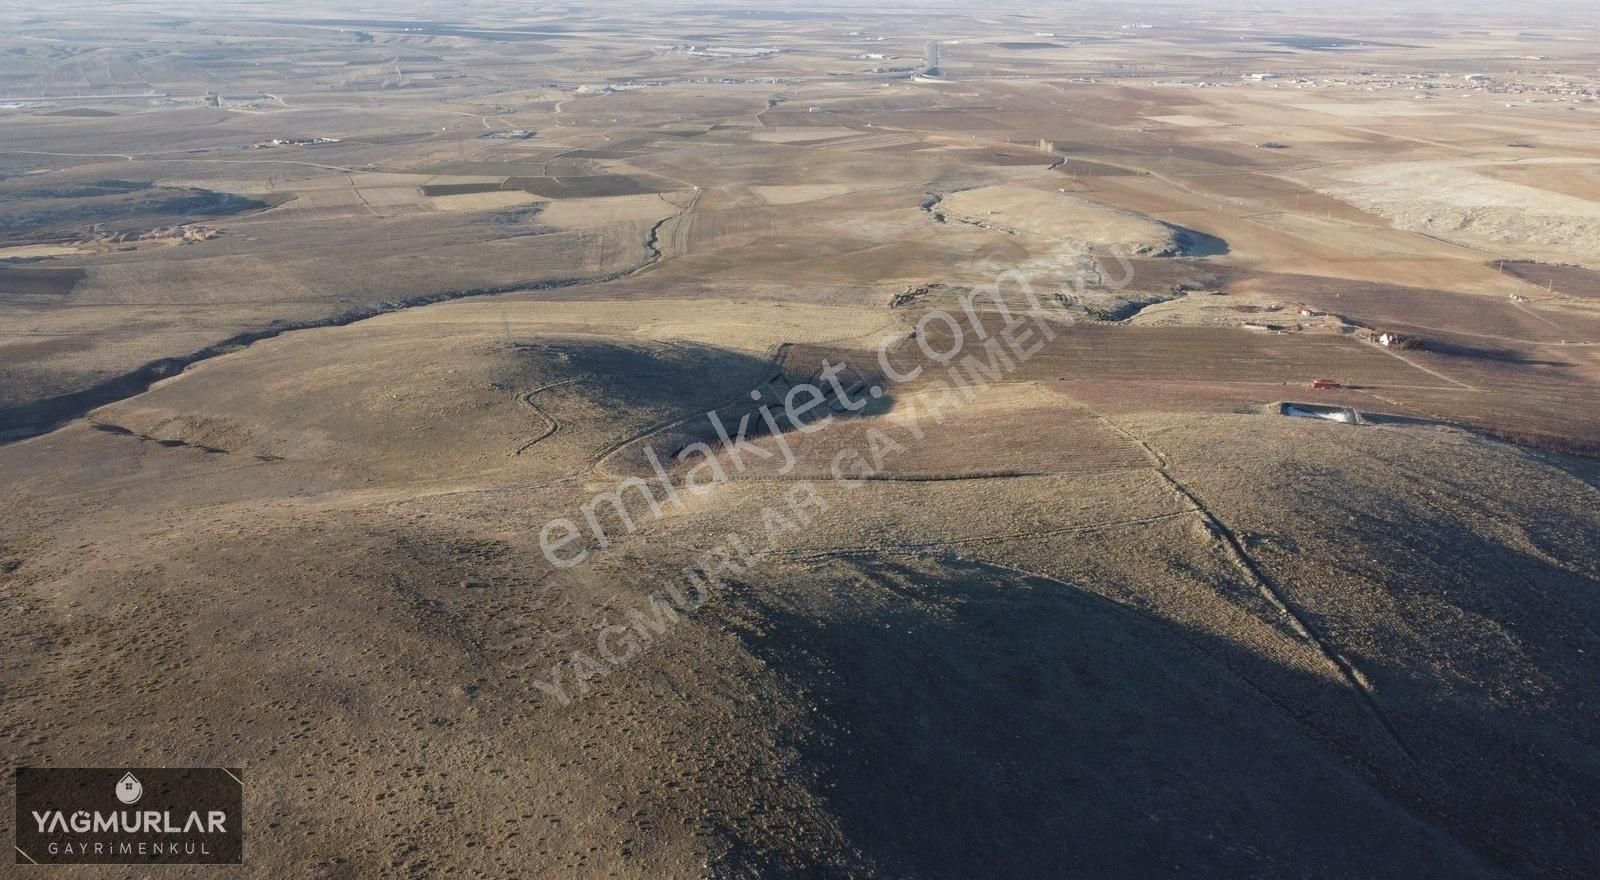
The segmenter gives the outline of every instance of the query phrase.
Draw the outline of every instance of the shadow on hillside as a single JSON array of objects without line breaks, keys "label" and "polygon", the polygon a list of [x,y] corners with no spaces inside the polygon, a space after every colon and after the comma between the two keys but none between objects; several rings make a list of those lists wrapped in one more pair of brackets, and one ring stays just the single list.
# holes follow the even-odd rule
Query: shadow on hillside
[{"label": "shadow on hillside", "polygon": [[1492,361],[1509,365],[1563,367],[1574,366],[1570,361],[1560,361],[1530,357],[1528,353],[1512,349],[1470,345],[1441,339],[1431,339],[1426,343],[1427,350],[1441,355]]},{"label": "shadow on hillside", "polygon": [[1225,239],[1186,227],[1162,221],[1158,221],[1172,231],[1181,256],[1186,257],[1200,257],[1223,256],[1230,253],[1230,247]]},{"label": "shadow on hillside", "polygon": [[[768,591],[765,631],[746,638],[780,678],[817,706],[818,728],[791,745],[860,862],[841,874],[895,877],[1371,877],[1543,875],[1595,876],[1600,846],[1588,831],[1600,809],[1600,772],[1592,745],[1558,718],[1499,712],[1451,699],[1448,678],[1407,684],[1384,696],[1387,710],[1420,755],[1420,767],[1393,745],[1355,693],[1336,678],[1311,675],[1233,644],[1051,580],[970,561],[873,558],[835,561],[802,582]],[[724,866],[728,876],[819,876],[817,865],[796,865],[749,842],[735,841]]]},{"label": "shadow on hillside", "polygon": [[553,339],[534,341],[515,341],[504,345],[509,360],[496,381],[520,391],[555,382],[571,381],[581,388],[583,396],[602,406],[644,410],[696,409],[717,406],[733,395],[744,393],[776,372],[769,358],[704,344],[652,342],[628,343],[579,339]]},{"label": "shadow on hillside", "polygon": [[[671,471],[674,456],[694,443],[725,453],[731,440],[756,441],[773,434],[772,425],[785,434],[827,417],[842,418],[885,413],[895,404],[895,396],[884,389],[885,381],[864,355],[825,347],[786,347],[768,358],[706,345],[627,346],[610,343],[561,341],[517,346],[518,358],[541,360],[540,376],[570,376],[582,383],[583,395],[603,404],[661,413],[663,423],[608,452],[601,460],[607,470],[618,475],[651,476],[654,471],[645,454],[648,449]],[[802,384],[812,386],[819,394],[800,393],[792,397],[801,419],[789,419],[786,405],[793,391]],[[830,380],[821,376],[823,361],[841,367]],[[871,387],[879,388],[878,397],[871,396]]]}]

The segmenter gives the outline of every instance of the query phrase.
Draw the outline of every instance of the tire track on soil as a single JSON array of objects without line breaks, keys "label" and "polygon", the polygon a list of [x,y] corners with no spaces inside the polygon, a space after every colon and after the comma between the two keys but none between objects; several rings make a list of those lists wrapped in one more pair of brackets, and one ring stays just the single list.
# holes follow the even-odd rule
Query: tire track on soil
[{"label": "tire track on soil", "polygon": [[1178,496],[1188,501],[1210,534],[1218,539],[1231,563],[1257,591],[1260,596],[1275,609],[1296,635],[1316,649],[1324,659],[1349,685],[1393,743],[1407,759],[1415,763],[1418,758],[1378,703],[1370,681],[1352,661],[1334,648],[1330,639],[1306,616],[1294,607],[1280,584],[1268,574],[1250,554],[1237,534],[1195,492],[1173,477],[1167,457],[1142,438],[1107,416],[1089,407],[1084,407],[1106,425],[1140,447],[1151,460],[1153,469],[1167,486]]},{"label": "tire track on soil", "polygon": [[560,423],[551,415],[532,401],[533,396],[548,389],[575,383],[580,379],[575,377],[545,384],[519,395],[518,400],[531,409],[548,423],[547,429],[537,436],[527,441],[515,450],[513,456],[520,456],[528,449],[543,440],[557,433],[561,427]]}]

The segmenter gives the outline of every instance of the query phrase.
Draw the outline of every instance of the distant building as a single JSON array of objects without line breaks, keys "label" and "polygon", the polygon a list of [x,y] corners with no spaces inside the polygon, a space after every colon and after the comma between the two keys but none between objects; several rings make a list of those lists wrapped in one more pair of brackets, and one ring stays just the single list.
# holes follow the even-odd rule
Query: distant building
[{"label": "distant building", "polygon": [[340,139],[323,137],[311,137],[309,138],[275,138],[267,143],[272,146],[304,146],[334,143],[338,143]]},{"label": "distant building", "polygon": [[1374,341],[1385,348],[1410,350],[1424,348],[1423,343],[1421,339],[1391,332],[1383,332],[1374,337]]}]

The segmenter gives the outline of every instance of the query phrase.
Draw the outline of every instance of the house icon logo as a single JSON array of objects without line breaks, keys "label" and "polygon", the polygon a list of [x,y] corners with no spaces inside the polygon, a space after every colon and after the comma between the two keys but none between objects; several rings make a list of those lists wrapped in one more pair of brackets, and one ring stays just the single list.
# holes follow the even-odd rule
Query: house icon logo
[{"label": "house icon logo", "polygon": [[142,783],[129,771],[116,783],[115,792],[118,800],[125,805],[132,805],[138,802],[142,796],[143,790]]}]

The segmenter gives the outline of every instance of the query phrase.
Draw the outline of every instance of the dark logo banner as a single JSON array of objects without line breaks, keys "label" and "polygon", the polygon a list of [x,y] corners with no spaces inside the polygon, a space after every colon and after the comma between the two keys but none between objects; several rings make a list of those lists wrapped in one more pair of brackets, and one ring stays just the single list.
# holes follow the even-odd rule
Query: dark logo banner
[{"label": "dark logo banner", "polygon": [[243,770],[228,768],[20,768],[16,770],[16,864],[242,864]]}]

